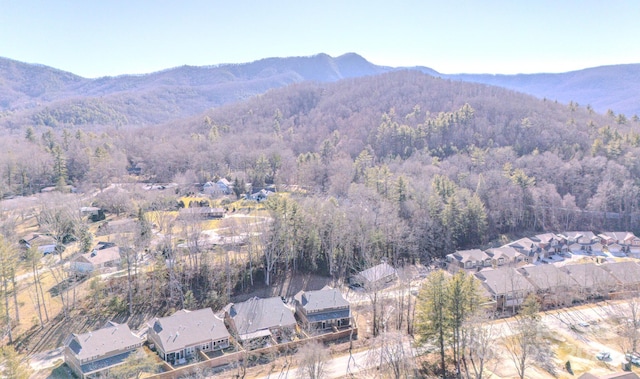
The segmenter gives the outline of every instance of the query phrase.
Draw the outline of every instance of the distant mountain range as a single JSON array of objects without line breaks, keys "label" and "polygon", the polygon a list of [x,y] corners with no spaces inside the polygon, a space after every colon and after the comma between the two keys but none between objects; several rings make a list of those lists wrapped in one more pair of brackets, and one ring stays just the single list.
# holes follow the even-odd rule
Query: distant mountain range
[{"label": "distant mountain range", "polygon": [[323,54],[307,57],[269,58],[249,63],[199,67],[183,66],[143,75],[129,75],[89,79],[42,65],[28,64],[0,57],[0,125],[18,127],[25,125],[46,125],[50,126],[104,124],[157,124],[202,113],[208,109],[264,93],[272,89],[303,81],[334,82],[342,79],[376,75],[399,70],[414,70],[445,79],[483,83],[501,87],[564,103],[572,101],[584,106],[588,104],[601,113],[611,110],[628,115],[640,114],[640,64],[606,66],[559,74],[491,75],[460,74],[446,76],[426,67],[390,67],[374,65],[357,54],[351,53],[334,58]]}]

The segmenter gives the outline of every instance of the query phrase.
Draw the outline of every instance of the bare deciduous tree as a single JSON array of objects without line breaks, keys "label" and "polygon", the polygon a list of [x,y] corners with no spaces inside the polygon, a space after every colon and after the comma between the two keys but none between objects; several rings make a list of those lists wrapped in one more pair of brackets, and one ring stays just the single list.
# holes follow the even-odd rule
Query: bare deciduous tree
[{"label": "bare deciduous tree", "polygon": [[392,331],[394,332],[385,331],[373,340],[367,359],[371,367],[376,367],[380,378],[392,378],[396,379],[411,378],[415,376],[415,369],[416,369],[413,350],[411,346],[410,338],[405,334],[399,331]]},{"label": "bare deciduous tree", "polygon": [[526,371],[540,354],[540,350],[546,348],[542,340],[542,331],[539,313],[539,305],[535,296],[529,295],[523,304],[521,312],[514,318],[514,321],[509,323],[510,335],[504,338],[505,347],[514,364],[518,375],[520,379],[524,379]]},{"label": "bare deciduous tree", "polygon": [[298,377],[302,378],[321,379],[326,377],[326,365],[329,358],[329,354],[328,351],[323,344],[314,341],[306,344],[299,349],[297,357],[298,363]]},{"label": "bare deciduous tree", "polygon": [[463,342],[462,365],[467,379],[482,379],[487,377],[487,365],[495,361],[496,356],[494,347],[498,334],[496,327],[491,323],[487,314],[480,310],[470,317],[463,325]]}]

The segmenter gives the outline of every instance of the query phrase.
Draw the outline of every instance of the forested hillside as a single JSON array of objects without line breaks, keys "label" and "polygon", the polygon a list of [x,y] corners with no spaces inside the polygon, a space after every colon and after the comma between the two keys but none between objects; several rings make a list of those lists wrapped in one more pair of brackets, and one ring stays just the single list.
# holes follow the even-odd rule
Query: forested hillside
[{"label": "forested hillside", "polygon": [[[98,125],[117,126],[160,124],[199,114],[211,108],[241,100],[292,84],[308,81],[319,82],[334,82],[342,79],[376,75],[405,69],[374,65],[359,55],[352,53],[333,58],[325,54],[306,57],[270,58],[248,63],[198,67],[184,66],[147,74],[87,79],[49,67],[24,63],[0,58],[0,126],[18,128],[28,125],[57,127],[94,126]],[[425,67],[407,68],[437,77],[496,85],[567,104],[572,102],[591,107],[600,114],[610,110],[630,117],[639,113],[640,95],[637,89],[640,84],[640,65],[618,65],[557,74],[505,75],[446,75]]]},{"label": "forested hillside", "polygon": [[271,58],[244,64],[229,64],[201,67],[183,66],[143,75],[128,75],[88,79],[41,65],[31,65],[7,59],[0,58],[0,124],[14,128],[26,124],[53,126],[76,125],[123,125],[156,124],[200,113],[212,107],[248,98],[271,89],[302,81],[312,81],[325,82],[386,72],[391,69],[375,66],[356,54],[348,54],[333,58],[323,53],[309,57]]},{"label": "forested hillside", "polygon": [[602,66],[564,73],[550,74],[489,75],[465,74],[447,76],[453,79],[494,85],[533,95],[540,98],[548,98],[565,103],[574,102],[593,107],[598,113],[604,113],[611,110],[629,115],[640,115],[640,104],[638,97],[640,93],[637,88],[637,84],[640,79],[640,64],[627,64],[623,65]]},{"label": "forested hillside", "polygon": [[196,117],[159,126],[130,129],[111,127],[93,129],[33,127],[3,137],[0,164],[3,195],[27,195],[47,186],[71,183],[81,188],[100,187],[127,180],[127,168],[141,170],[140,179],[152,182],[202,183],[222,176],[238,184],[251,182],[256,189],[274,183],[280,190],[293,192],[293,196],[268,201],[275,217],[264,248],[284,253],[275,264],[338,275],[387,255],[392,260],[439,257],[458,248],[491,243],[504,235],[548,231],[616,229],[638,231],[640,127],[638,118],[613,114],[601,115],[584,106],[546,101],[500,88],[440,79],[413,71],[402,71],[326,84],[303,83],[291,85],[239,103],[218,108]]}]

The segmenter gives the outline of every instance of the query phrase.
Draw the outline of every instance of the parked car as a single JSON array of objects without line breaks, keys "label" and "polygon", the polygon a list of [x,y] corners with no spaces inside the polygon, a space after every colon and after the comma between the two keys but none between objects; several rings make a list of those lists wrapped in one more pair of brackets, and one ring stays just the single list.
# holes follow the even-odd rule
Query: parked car
[{"label": "parked car", "polygon": [[626,356],[624,357],[628,360],[627,361],[636,366],[640,366],[640,357],[638,354],[628,353],[624,355]]},{"label": "parked car", "polygon": [[611,359],[610,356],[610,354],[611,353],[602,351],[597,354],[596,353],[596,358],[601,361],[607,361]]}]

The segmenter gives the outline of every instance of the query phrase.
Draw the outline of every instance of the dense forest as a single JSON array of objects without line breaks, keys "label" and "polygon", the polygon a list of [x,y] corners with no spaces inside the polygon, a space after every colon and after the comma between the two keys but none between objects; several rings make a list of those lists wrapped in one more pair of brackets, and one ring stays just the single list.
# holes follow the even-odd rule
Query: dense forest
[{"label": "dense forest", "polygon": [[29,195],[49,186],[73,185],[81,190],[134,180],[158,183],[200,184],[222,177],[258,188],[274,183],[280,191],[292,192],[292,196],[270,202],[274,220],[264,247],[279,253],[276,265],[312,270],[341,277],[354,268],[386,256],[394,261],[438,258],[460,248],[502,243],[505,238],[537,231],[596,230],[639,230],[640,122],[636,116],[597,113],[587,104],[562,104],[490,86],[439,79],[414,71],[399,71],[376,76],[344,80],[334,83],[298,83],[247,100],[216,108],[202,115],[161,125],[130,127],[52,127],[31,123],[3,132],[0,159],[0,192],[1,196]]}]

